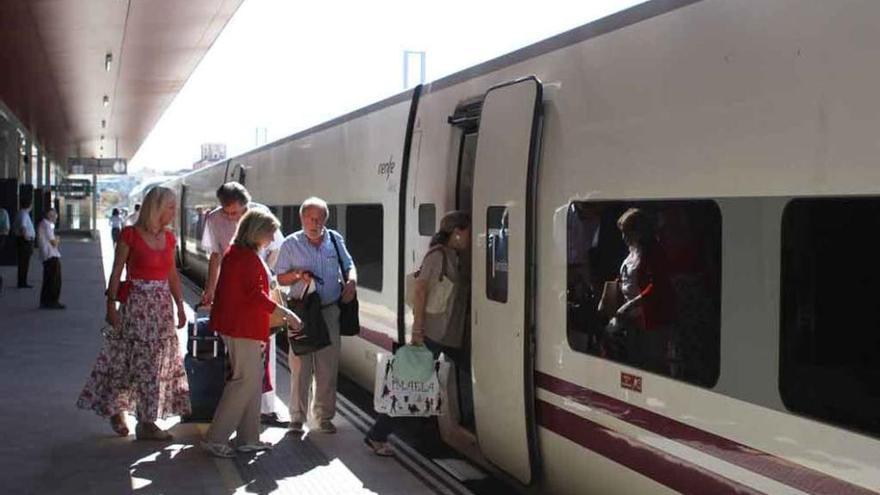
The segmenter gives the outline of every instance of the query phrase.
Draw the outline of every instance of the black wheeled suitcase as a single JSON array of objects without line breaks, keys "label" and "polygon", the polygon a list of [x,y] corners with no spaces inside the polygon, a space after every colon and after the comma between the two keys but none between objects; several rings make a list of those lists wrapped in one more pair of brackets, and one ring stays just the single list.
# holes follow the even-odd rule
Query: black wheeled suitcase
[{"label": "black wheeled suitcase", "polygon": [[219,334],[208,328],[209,318],[201,315],[197,306],[195,322],[188,323],[187,353],[184,359],[184,365],[189,384],[191,408],[191,414],[183,419],[192,422],[206,422],[211,420],[222,395],[225,384],[227,370],[225,345]]}]

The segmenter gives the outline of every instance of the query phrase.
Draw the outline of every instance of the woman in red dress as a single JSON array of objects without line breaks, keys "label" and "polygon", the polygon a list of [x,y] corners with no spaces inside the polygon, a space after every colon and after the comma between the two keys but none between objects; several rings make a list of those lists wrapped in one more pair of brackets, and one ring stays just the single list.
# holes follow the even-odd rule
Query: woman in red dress
[{"label": "woman in red dress", "polygon": [[[179,277],[174,264],[175,237],[168,227],[176,212],[176,197],[172,190],[158,185],[150,190],[144,199],[137,224],[123,229],[116,247],[113,269],[109,282],[106,319],[115,330],[114,335],[107,338],[77,403],[78,407],[93,410],[100,415],[109,418],[113,430],[122,437],[129,434],[125,421],[125,412],[134,412],[137,419],[136,438],[140,440],[171,440],[171,434],[160,429],[154,422],[159,418],[190,413],[190,406],[187,381],[180,354],[179,343],[175,328],[181,328],[187,323]],[[123,268],[127,269],[127,281],[120,283]],[[175,303],[178,322],[175,326]],[[117,310],[117,300],[122,306]]]}]

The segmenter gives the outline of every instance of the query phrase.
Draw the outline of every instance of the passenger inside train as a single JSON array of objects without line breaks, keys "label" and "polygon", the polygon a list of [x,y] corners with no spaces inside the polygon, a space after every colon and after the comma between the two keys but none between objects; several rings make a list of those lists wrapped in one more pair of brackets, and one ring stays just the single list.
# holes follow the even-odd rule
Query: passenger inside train
[{"label": "passenger inside train", "polygon": [[568,341],[573,349],[700,385],[711,386],[718,376],[720,316],[720,217],[716,204],[708,201],[616,201],[612,202],[574,202],[569,205],[567,216],[567,258]]}]

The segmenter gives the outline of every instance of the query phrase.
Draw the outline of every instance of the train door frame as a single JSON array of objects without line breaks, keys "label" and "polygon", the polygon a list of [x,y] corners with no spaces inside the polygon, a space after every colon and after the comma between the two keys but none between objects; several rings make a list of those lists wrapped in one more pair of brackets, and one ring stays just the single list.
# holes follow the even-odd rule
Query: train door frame
[{"label": "train door frame", "polygon": [[[459,104],[456,108],[454,114],[447,119],[449,124],[459,129],[461,133],[457,157],[455,191],[455,209],[463,211],[472,216],[473,194],[473,182],[475,165],[476,147],[479,141],[479,127],[480,115],[484,94],[479,97],[467,100]],[[460,378],[465,377],[470,381],[470,375],[461,374],[456,366],[455,388],[458,410],[458,417],[457,426],[466,430],[472,435],[476,433],[475,416],[473,401],[473,390],[470,384],[466,384]],[[470,301],[468,301],[468,307],[466,316],[468,327],[464,333],[462,345],[463,357],[470,361],[471,336],[470,327]],[[473,154],[470,159],[465,158],[468,151]],[[464,260],[468,263],[465,269],[470,270],[470,260]],[[468,362],[469,369],[472,364]]]},{"label": "train door frame", "polygon": [[537,166],[542,128],[542,84],[534,75],[490,87],[484,96],[480,117],[480,135],[477,143],[473,179],[471,328],[472,332],[472,366],[477,437],[481,452],[489,461],[523,484],[531,484],[536,478],[539,462],[534,406],[535,312],[535,256],[536,250],[535,221]]}]

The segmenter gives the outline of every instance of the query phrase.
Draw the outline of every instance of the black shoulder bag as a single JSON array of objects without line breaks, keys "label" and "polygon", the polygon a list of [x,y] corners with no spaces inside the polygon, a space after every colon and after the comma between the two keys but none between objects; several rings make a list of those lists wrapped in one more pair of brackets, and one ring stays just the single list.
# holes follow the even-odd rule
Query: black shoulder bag
[{"label": "black shoulder bag", "polygon": [[[359,303],[356,295],[349,303],[343,303],[340,298],[338,305],[340,312],[339,324],[340,326],[340,334],[343,336],[353,336],[358,335],[360,331],[359,316]],[[335,232],[327,230],[336,251],[338,264],[343,276],[343,281],[348,282],[348,272],[345,271],[341,261],[341,253],[335,236]]]}]

